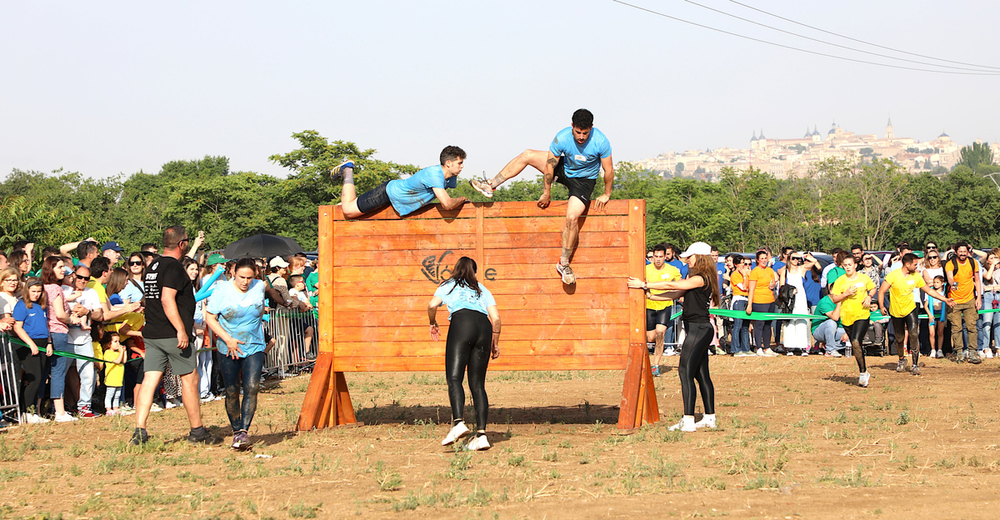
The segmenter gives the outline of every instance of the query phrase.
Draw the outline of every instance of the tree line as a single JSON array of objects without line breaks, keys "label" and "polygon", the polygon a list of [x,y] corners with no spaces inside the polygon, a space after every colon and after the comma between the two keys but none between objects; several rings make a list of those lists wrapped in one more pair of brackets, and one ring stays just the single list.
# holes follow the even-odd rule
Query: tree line
[{"label": "tree line", "polygon": [[[946,244],[964,238],[978,247],[1000,246],[1000,189],[987,175],[1000,171],[980,145],[962,154],[969,161],[942,175],[911,174],[891,160],[878,158],[861,162],[833,159],[817,164],[804,178],[780,179],[758,169],[723,169],[718,182],[690,179],[666,179],[628,162],[617,163],[613,199],[638,198],[647,200],[647,243],[672,242],[682,247],[698,239],[719,246],[722,251],[751,251],[761,246],[824,250],[859,243],[867,249],[888,249],[901,239],[916,244],[931,240]],[[146,242],[158,243],[164,228],[179,223],[191,230],[206,230],[206,250],[223,249],[228,243],[261,232],[294,237],[307,251],[317,248],[318,205],[339,203],[342,186],[329,181],[329,170],[346,157],[355,159],[359,194],[382,182],[417,172],[418,167],[375,159],[376,150],[359,148],[353,141],[331,141],[312,130],[292,134],[299,144],[295,150],[270,156],[272,161],[290,170],[286,179],[254,172],[231,172],[226,157],[171,161],[154,174],[142,172],[97,180],[61,170],[49,173],[14,169],[0,184],[0,249],[8,250],[16,240],[29,240],[46,245],[59,245],[92,236],[99,241],[116,240],[129,252]],[[495,191],[493,201],[536,201],[542,191],[541,178],[511,181]],[[476,201],[487,200],[462,181],[454,194]],[[553,199],[566,199],[566,189],[559,185],[553,186]],[[599,182],[594,191],[604,190]]]}]

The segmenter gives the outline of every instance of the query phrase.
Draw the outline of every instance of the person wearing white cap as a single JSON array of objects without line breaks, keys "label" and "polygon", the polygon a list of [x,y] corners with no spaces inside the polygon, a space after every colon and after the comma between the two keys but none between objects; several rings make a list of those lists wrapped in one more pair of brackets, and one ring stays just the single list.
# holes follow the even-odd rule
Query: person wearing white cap
[{"label": "person wearing white cap", "polygon": [[[710,321],[709,309],[711,304],[719,305],[720,301],[715,263],[711,257],[711,247],[705,242],[694,242],[680,257],[687,262],[689,269],[687,277],[683,280],[651,283],[635,278],[629,278],[628,287],[645,289],[647,299],[667,298],[674,299],[685,298],[681,319],[688,331],[682,346],[678,370],[678,374],[681,381],[684,415],[679,423],[670,427],[670,431],[679,430],[690,433],[701,427],[716,428],[714,404],[714,388],[709,371],[709,349],[715,332]],[[701,392],[704,410],[702,421],[695,422],[694,415],[696,396],[696,380]],[[653,296],[650,289],[667,291]]]},{"label": "person wearing white cap", "polygon": [[275,303],[280,306],[287,306],[291,299],[287,283],[285,279],[289,263],[280,256],[275,256],[269,262],[270,272],[266,279],[268,287],[268,294]]}]

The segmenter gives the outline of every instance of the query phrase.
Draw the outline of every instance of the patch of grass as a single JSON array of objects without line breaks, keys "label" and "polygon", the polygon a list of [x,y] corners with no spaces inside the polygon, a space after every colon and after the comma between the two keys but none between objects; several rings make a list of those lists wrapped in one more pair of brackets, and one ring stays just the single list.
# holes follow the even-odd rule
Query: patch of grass
[{"label": "patch of grass", "polygon": [[778,489],[780,486],[780,481],[776,476],[770,475],[758,474],[753,478],[748,480],[744,485],[744,489],[748,490],[763,489]]},{"label": "patch of grass", "polygon": [[898,425],[906,425],[911,421],[910,416],[908,411],[904,410],[899,415],[895,422]]},{"label": "patch of grass", "polygon": [[842,487],[848,487],[852,488],[863,487],[871,487],[878,484],[878,479],[873,483],[868,475],[864,475],[863,467],[859,465],[843,475],[837,476],[832,474],[832,471],[828,470],[817,479],[821,483],[826,483]]},{"label": "patch of grass", "polygon": [[288,516],[295,518],[317,518],[317,514],[320,510],[322,506],[322,502],[312,506],[301,501],[297,504],[295,504],[288,507]]},{"label": "patch of grass", "polygon": [[17,470],[7,469],[0,468],[0,482],[9,482],[28,475],[28,473],[21,471]]},{"label": "patch of grass", "polygon": [[512,455],[508,457],[507,464],[513,467],[519,467],[527,465],[527,461],[525,455],[521,454],[516,455]]},{"label": "patch of grass", "polygon": [[471,467],[472,455],[471,453],[458,451],[450,462],[449,467],[445,474],[448,479],[465,480],[468,478],[466,471]]},{"label": "patch of grass", "polygon": [[387,491],[393,491],[399,489],[402,485],[402,479],[398,472],[388,469],[383,461],[378,461],[375,465],[374,472],[374,479],[379,485],[380,490]]}]

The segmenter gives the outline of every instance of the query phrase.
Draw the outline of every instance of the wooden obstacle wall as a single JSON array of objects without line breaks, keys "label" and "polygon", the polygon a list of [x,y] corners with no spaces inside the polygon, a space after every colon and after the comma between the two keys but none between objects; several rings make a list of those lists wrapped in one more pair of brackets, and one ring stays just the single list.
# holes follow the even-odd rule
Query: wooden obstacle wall
[{"label": "wooden obstacle wall", "polygon": [[430,341],[426,308],[433,292],[461,256],[469,256],[478,262],[478,279],[495,295],[503,326],[500,357],[490,362],[490,370],[627,370],[619,426],[629,429],[658,419],[645,344],[645,312],[642,291],[628,291],[625,282],[627,276],[643,277],[645,252],[645,200],[617,200],[581,219],[580,243],[571,264],[579,282],[564,286],[554,268],[561,254],[561,233],[565,223],[566,202],[555,202],[542,211],[534,202],[469,203],[451,212],[432,205],[402,220],[392,208],[355,220],[344,220],[340,206],[320,206],[320,285],[319,354],[298,424],[300,430],[356,422],[343,373],[367,371],[443,371],[448,312],[442,307],[437,314],[443,340]]}]

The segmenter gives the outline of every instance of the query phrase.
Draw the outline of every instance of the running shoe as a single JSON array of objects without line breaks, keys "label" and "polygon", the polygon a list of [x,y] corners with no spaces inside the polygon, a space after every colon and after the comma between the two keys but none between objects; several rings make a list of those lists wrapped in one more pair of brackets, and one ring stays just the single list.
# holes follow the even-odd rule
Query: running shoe
[{"label": "running shoe", "polygon": [[756,351],[756,356],[761,357],[765,356],[764,355],[764,351],[762,348],[758,348]]},{"label": "running shoe", "polygon": [[676,424],[669,427],[668,430],[671,431],[675,431],[679,430],[683,432],[695,432],[696,430],[695,421],[694,423],[693,417],[682,417],[681,421]]},{"label": "running shoe", "polygon": [[864,387],[867,388],[869,383],[870,375],[868,372],[865,372],[860,374],[858,384],[860,387]]},{"label": "running shoe", "polygon": [[915,376],[920,375],[920,370],[918,366],[917,365],[913,365],[910,370],[910,373]]},{"label": "running shoe", "polygon": [[838,358],[843,356],[839,351],[833,350],[835,351],[828,352],[825,356],[831,357]]},{"label": "running shoe", "polygon": [[209,445],[221,443],[223,439],[215,436],[204,426],[201,426],[196,428],[191,429],[188,438],[189,442],[194,443],[209,444]]},{"label": "running shoe", "polygon": [[978,352],[979,351],[971,351],[968,356],[968,362],[974,364],[978,364],[982,363],[982,360]]},{"label": "running shoe", "polygon": [[576,280],[575,274],[573,273],[572,269],[568,264],[564,265],[557,263],[556,266],[557,273],[561,275],[562,282],[567,285],[575,284]]},{"label": "running shoe", "polygon": [[987,348],[983,352],[984,357],[987,359],[993,359],[994,357],[992,350]]},{"label": "running shoe", "polygon": [[757,356],[753,353],[748,351],[741,351],[734,354],[733,357],[755,357]]},{"label": "running shoe", "polygon": [[936,352],[936,358],[940,359],[944,359],[945,357],[943,353],[943,350],[939,349]]},{"label": "running shoe", "polygon": [[158,404],[154,402],[151,406],[150,408],[150,412],[154,413],[163,411],[163,408]]},{"label": "running shoe", "polygon": [[790,351],[792,350],[787,350],[789,351],[786,351],[786,356],[794,356],[794,352]]},{"label": "running shoe", "polygon": [[653,365],[651,369],[652,373],[652,376],[657,377],[661,375],[659,367],[659,365]]},{"label": "running shoe", "polygon": [[441,446],[449,446],[470,433],[470,431],[463,421],[458,422],[460,423],[455,424],[446,436],[441,442]]},{"label": "running shoe", "polygon": [[702,419],[694,423],[694,428],[703,428],[716,429],[716,419],[714,414],[710,415],[704,415]]},{"label": "running shoe", "polygon": [[40,415],[32,413],[25,414],[27,424],[42,424],[50,422],[50,420],[40,416]]},{"label": "running shoe", "polygon": [[485,434],[474,436],[472,440],[468,443],[467,448],[470,451],[482,451],[489,450],[491,446],[489,443]]},{"label": "running shoe", "polygon": [[55,422],[60,423],[64,423],[78,421],[77,417],[74,417],[68,413],[61,414],[56,414],[55,418]]},{"label": "running shoe", "polygon": [[171,398],[166,400],[166,409],[170,409],[183,406],[183,401],[179,398]]},{"label": "running shoe", "polygon": [[905,358],[900,358],[898,361],[896,368],[896,372],[901,373],[905,371],[906,371],[906,367],[907,363]]},{"label": "running shoe", "polygon": [[810,355],[808,350],[804,350],[801,352],[801,356],[803,357],[807,357]]},{"label": "running shoe", "polygon": [[765,357],[776,357],[779,355],[773,351],[773,350],[769,348],[763,350],[761,355]]},{"label": "running shoe", "polygon": [[664,356],[674,356],[679,355],[674,347],[670,346],[671,347],[666,347],[664,350]]},{"label": "running shoe", "polygon": [[250,445],[248,434],[245,430],[234,432],[233,441],[230,447],[234,450],[242,451],[248,449]]},{"label": "running shoe", "polygon": [[715,354],[718,355],[727,355],[727,351],[723,348],[720,346],[716,346],[715,349]]},{"label": "running shoe", "polygon": [[356,166],[352,160],[347,160],[334,167],[331,171],[331,180],[335,182],[342,180],[344,176],[342,171],[346,168],[353,168]]},{"label": "running shoe", "polygon": [[134,432],[129,442],[132,445],[137,446],[147,443],[149,437],[146,429],[138,427],[134,429]]},{"label": "running shoe", "polygon": [[94,413],[89,406],[80,406],[78,412],[78,417],[87,418],[89,419],[92,418],[100,417],[100,414]]},{"label": "running shoe", "polygon": [[489,181],[485,176],[481,179],[471,179],[469,182],[473,189],[480,193],[484,196],[488,198],[493,198],[493,189]]}]

